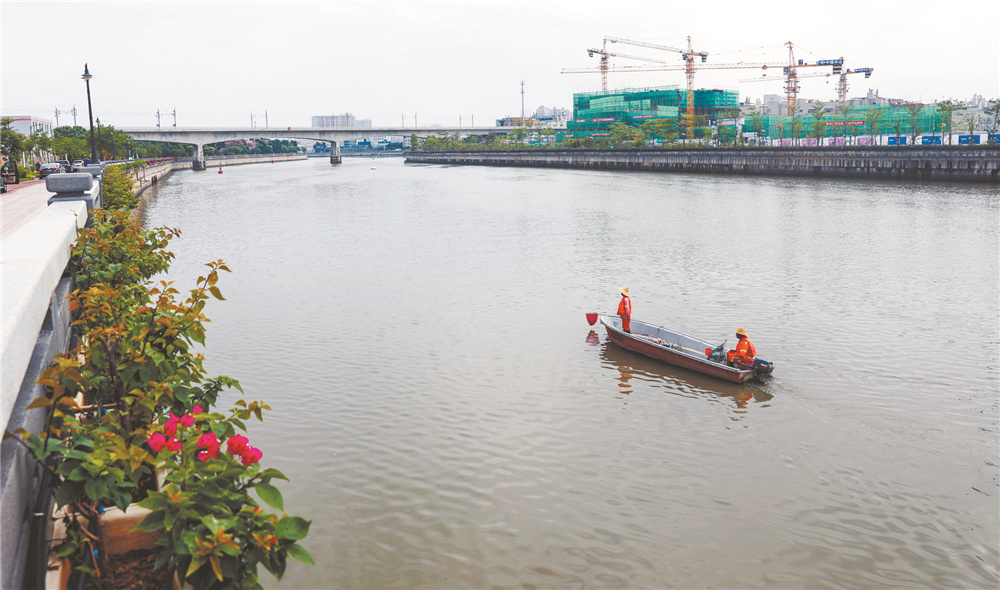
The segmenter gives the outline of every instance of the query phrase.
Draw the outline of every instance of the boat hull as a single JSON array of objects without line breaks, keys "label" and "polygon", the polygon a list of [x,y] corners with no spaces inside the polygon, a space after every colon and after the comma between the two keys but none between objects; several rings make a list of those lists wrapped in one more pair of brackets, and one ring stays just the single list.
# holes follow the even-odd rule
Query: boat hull
[{"label": "boat hull", "polygon": [[741,383],[758,379],[752,370],[743,370],[710,360],[704,353],[704,348],[715,348],[714,344],[657,326],[634,320],[630,322],[631,333],[623,332],[619,317],[601,316],[601,324],[605,327],[610,341],[620,347],[672,365],[732,382]]}]

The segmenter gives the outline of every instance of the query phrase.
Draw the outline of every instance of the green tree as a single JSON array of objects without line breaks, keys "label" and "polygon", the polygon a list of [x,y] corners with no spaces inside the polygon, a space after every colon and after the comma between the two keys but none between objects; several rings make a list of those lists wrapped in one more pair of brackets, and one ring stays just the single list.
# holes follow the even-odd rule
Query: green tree
[{"label": "green tree", "polygon": [[874,107],[870,107],[864,111],[866,126],[867,124],[872,140],[873,145],[879,132],[879,124],[885,113],[884,109]]},{"label": "green tree", "polygon": [[940,114],[941,112],[942,132],[947,129],[948,135],[948,143],[950,146],[952,142],[951,135],[953,127],[953,120],[954,112],[958,106],[950,99],[937,104]]},{"label": "green tree", "polygon": [[837,114],[841,116],[841,120],[843,128],[843,135],[845,139],[845,146],[847,143],[846,139],[849,131],[849,123],[854,111],[854,107],[846,104],[838,106],[836,110]]},{"label": "green tree", "polygon": [[[1000,98],[989,100],[983,114],[987,115],[987,126],[986,128],[990,136],[995,135],[1000,127]],[[988,138],[988,143],[995,143],[992,137]]]},{"label": "green tree", "polygon": [[4,157],[9,161],[16,161],[25,150],[25,143],[27,139],[24,135],[10,128],[13,121],[11,118],[2,118],[0,121],[0,151]]},{"label": "green tree", "polygon": [[825,131],[825,103],[819,102],[810,110],[810,115],[813,117],[812,126],[813,137],[817,140],[817,145],[820,144]]},{"label": "green tree", "polygon": [[916,137],[922,133],[923,131],[920,125],[920,117],[923,110],[923,105],[918,103],[907,105],[907,118],[910,124],[910,136],[911,144],[916,144]]}]

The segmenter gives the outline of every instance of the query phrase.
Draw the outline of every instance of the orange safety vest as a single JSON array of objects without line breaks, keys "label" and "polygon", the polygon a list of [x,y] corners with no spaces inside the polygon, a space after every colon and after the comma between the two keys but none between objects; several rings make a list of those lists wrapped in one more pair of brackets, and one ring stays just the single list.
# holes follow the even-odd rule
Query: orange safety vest
[{"label": "orange safety vest", "polygon": [[630,327],[631,305],[629,296],[623,296],[618,308],[618,314],[622,320],[623,331],[630,332]]},{"label": "orange safety vest", "polygon": [[747,337],[742,337],[739,341],[734,351],[730,351],[727,355],[727,360],[731,362],[738,360],[740,360],[747,364],[752,364],[753,359],[756,357],[756,349],[751,340]]}]

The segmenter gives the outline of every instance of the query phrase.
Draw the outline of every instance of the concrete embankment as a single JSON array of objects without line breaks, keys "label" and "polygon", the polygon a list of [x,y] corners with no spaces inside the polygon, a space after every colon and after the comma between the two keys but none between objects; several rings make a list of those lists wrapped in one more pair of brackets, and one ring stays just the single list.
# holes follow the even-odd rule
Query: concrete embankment
[{"label": "concrete embankment", "polygon": [[543,150],[408,152],[406,162],[434,164],[540,167],[755,175],[959,181],[1000,184],[1000,146],[915,147],[905,148],[894,147],[701,149],[691,150],[624,150],[547,149]]}]

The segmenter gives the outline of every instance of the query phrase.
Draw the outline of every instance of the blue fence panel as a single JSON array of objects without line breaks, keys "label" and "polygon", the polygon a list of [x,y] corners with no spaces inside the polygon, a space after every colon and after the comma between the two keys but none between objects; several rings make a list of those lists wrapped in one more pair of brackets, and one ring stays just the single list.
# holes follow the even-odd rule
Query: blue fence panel
[{"label": "blue fence panel", "polygon": [[959,135],[959,143],[963,145],[977,145],[980,143],[980,139],[977,134],[975,135]]},{"label": "blue fence panel", "polygon": [[941,145],[941,136],[926,136],[922,138],[922,145]]},{"label": "blue fence panel", "polygon": [[906,145],[907,138],[903,136],[890,136],[886,139],[888,140],[887,145]]}]

